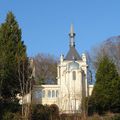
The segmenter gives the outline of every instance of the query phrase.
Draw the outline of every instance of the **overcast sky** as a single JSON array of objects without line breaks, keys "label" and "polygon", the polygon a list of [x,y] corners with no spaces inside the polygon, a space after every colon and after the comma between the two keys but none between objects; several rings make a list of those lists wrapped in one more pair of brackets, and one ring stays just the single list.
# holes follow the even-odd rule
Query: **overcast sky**
[{"label": "overcast sky", "polygon": [[67,52],[69,48],[69,38],[68,34],[70,30],[70,25],[72,22],[74,26],[74,30],[76,34],[75,40],[76,42],[76,47],[78,51],[80,54],[86,51],[90,51],[92,47],[97,45],[108,38],[114,36],[120,35],[120,0],[1,0],[0,3],[0,23],[4,22],[6,15],[8,11],[12,11],[16,17],[17,22],[18,21],[19,25],[22,30],[22,38],[24,41],[27,47],[27,52],[29,56],[33,56],[37,54],[38,53],[48,53],[54,55],[58,57],[62,53],[66,55]]}]

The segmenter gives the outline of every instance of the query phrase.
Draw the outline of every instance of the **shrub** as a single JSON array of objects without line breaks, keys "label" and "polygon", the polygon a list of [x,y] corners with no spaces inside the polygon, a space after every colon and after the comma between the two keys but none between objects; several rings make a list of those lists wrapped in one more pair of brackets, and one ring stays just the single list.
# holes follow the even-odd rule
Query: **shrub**
[{"label": "shrub", "polygon": [[120,114],[116,114],[114,117],[113,116],[111,120],[120,120]]},{"label": "shrub", "polygon": [[5,113],[4,114],[2,118],[2,120],[21,120],[21,115],[18,113],[7,112]]},{"label": "shrub", "polygon": [[47,106],[44,106],[40,104],[36,105],[35,104],[32,108],[32,120],[49,120],[50,116],[50,110],[49,106],[45,105]]}]

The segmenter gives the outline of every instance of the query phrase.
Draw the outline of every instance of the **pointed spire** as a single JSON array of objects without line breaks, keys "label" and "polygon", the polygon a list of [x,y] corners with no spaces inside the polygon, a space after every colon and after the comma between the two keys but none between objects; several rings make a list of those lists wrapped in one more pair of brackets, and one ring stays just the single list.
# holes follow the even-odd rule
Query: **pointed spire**
[{"label": "pointed spire", "polygon": [[74,28],[72,23],[70,29],[70,34],[73,34],[74,32]]},{"label": "pointed spire", "polygon": [[75,43],[74,38],[75,36],[73,24],[71,24],[69,36],[70,38],[70,47],[75,47]]},{"label": "pointed spire", "polygon": [[81,58],[75,47],[75,43],[74,39],[75,35],[73,27],[73,24],[71,24],[69,36],[70,40],[69,46],[70,45],[69,51],[64,59],[65,60],[71,60],[69,61],[77,60],[81,60]]}]

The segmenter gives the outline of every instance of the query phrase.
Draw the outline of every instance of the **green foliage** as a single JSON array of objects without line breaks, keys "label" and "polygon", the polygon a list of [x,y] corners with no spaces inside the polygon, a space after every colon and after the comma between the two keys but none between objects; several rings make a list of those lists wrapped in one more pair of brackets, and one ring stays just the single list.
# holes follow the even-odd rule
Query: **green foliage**
[{"label": "green foliage", "polygon": [[18,113],[6,112],[3,116],[2,120],[22,120],[21,117],[22,116]]},{"label": "green foliage", "polygon": [[113,116],[111,120],[120,120],[120,114]]},{"label": "green foliage", "polygon": [[48,106],[39,105],[35,105],[34,107],[33,105],[32,116],[32,120],[39,120],[37,119],[44,120],[48,120],[50,116],[50,111]]},{"label": "green foliage", "polygon": [[29,67],[28,59],[26,53],[26,47],[23,42],[21,36],[21,30],[12,12],[9,12],[7,15],[5,22],[0,25],[0,98],[2,101],[1,105],[0,103],[1,112],[0,110],[0,115],[4,115],[4,119],[11,119],[11,117],[15,116],[15,115],[18,110],[14,110],[17,109],[15,106],[19,108],[17,104],[18,104],[18,100],[16,105],[12,104],[12,103],[16,101],[16,95],[20,92],[22,96],[28,92],[30,84],[28,77],[29,75]]},{"label": "green foliage", "polygon": [[13,101],[3,100],[1,98],[0,103],[0,120],[13,120],[15,119],[9,119],[12,117],[13,118],[13,115],[15,118],[16,114],[18,114],[21,108],[21,107],[18,102],[18,100]]},{"label": "green foliage", "polygon": [[[26,53],[26,48],[22,40],[21,39],[21,29],[20,29],[18,24],[12,12],[9,12],[7,15],[5,22],[0,26],[0,96],[6,99],[13,97],[15,97],[18,92],[20,92],[20,84],[18,78],[18,64],[19,62],[21,67],[22,65],[24,60],[25,62],[27,58]],[[22,71],[21,69],[21,73],[22,73],[26,70]]]},{"label": "green foliage", "polygon": [[96,75],[96,81],[93,91],[92,95],[89,100],[89,110],[93,110],[92,112],[104,113],[105,111],[120,112],[120,78],[117,71],[115,66],[114,63],[107,57],[105,56],[100,60]]},{"label": "green foliage", "polygon": [[32,120],[49,120],[53,119],[54,120],[58,120],[59,116],[59,111],[57,106],[53,104],[53,105],[50,106],[46,105],[45,106],[40,104],[36,105],[35,104],[32,108]]}]

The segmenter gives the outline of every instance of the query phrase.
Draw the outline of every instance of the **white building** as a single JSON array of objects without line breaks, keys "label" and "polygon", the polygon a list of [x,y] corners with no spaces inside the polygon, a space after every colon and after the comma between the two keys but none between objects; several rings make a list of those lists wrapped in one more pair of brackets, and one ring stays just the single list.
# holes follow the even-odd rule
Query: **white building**
[{"label": "white building", "polygon": [[87,76],[87,70],[88,66],[87,64],[86,55],[84,54],[82,54],[82,56],[79,55],[75,47],[75,42],[74,37],[75,39],[75,35],[72,24],[71,26],[70,33],[69,32],[70,41],[69,50],[66,56],[64,57],[62,54],[60,57],[60,61],[57,67],[57,85],[34,85],[33,89],[32,98],[33,103],[38,104],[49,104],[47,105],[55,104],[58,106],[61,113],[68,113],[81,112],[81,102],[83,97],[86,97],[90,95],[92,91],[93,87],[93,85],[89,85],[88,83]]}]

